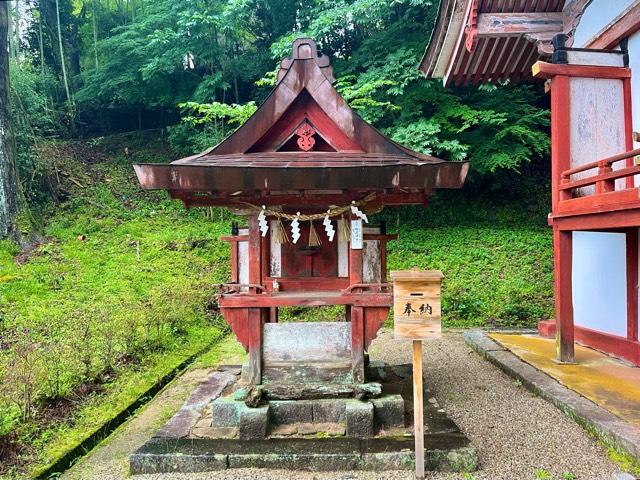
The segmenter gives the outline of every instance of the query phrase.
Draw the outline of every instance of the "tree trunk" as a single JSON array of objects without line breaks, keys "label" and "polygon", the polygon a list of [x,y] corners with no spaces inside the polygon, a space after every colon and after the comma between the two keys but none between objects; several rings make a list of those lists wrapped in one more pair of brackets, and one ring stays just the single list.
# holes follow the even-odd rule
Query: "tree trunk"
[{"label": "tree trunk", "polygon": [[44,81],[45,73],[45,61],[44,52],[43,29],[42,27],[43,23],[42,12],[40,9],[39,14],[39,50],[41,66],[41,75]]},{"label": "tree trunk", "polygon": [[70,114],[73,116],[74,107],[67,75],[65,61],[63,45],[61,27],[60,17],[59,0],[55,0],[56,8],[57,30],[59,53],[61,64],[61,69],[63,78],[63,82],[65,89],[66,96]]},{"label": "tree trunk", "polygon": [[12,3],[10,2],[3,2],[7,4],[7,31],[8,43],[9,55],[12,60],[16,58],[15,44],[14,29],[14,19]]},{"label": "tree trunk", "polygon": [[0,2],[0,239],[9,236],[19,241],[23,239],[18,223],[18,219],[21,209],[25,204],[17,174],[15,139],[11,128],[9,106],[9,70],[8,45],[9,23],[7,2]]},{"label": "tree trunk", "polygon": [[78,79],[81,71],[80,62],[80,50],[79,41],[78,22],[82,21],[84,23],[86,15],[86,7],[84,2],[79,15],[79,18],[73,20],[70,25],[70,31],[71,30],[69,38],[70,52],[70,70],[72,83]]},{"label": "tree trunk", "polygon": [[98,58],[97,43],[98,39],[96,23],[96,0],[92,0],[92,22],[93,32],[94,50],[95,68],[98,69],[99,65]]},{"label": "tree trunk", "polygon": [[20,26],[21,18],[20,5],[17,0],[15,4],[14,29],[14,58],[17,62],[20,56]]}]

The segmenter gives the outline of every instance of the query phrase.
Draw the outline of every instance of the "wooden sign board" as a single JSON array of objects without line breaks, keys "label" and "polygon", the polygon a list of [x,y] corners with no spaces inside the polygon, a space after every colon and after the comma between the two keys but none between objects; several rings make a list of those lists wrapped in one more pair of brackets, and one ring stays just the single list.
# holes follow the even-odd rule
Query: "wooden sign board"
[{"label": "wooden sign board", "polygon": [[440,294],[443,275],[439,270],[424,270],[412,269],[403,271],[391,271],[391,278],[393,282],[394,300],[394,335],[395,339],[420,340],[441,338],[441,301]]}]

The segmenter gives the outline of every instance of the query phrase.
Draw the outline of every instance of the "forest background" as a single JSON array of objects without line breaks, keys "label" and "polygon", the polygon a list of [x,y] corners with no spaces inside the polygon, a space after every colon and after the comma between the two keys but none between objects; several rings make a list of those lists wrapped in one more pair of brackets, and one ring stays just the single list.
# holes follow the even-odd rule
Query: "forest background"
[{"label": "forest background", "polygon": [[[427,209],[414,207],[385,211],[381,215],[401,237],[389,249],[390,268],[441,268],[446,276],[443,293],[445,326],[531,326],[553,313],[551,234],[546,225],[549,198],[549,103],[540,85],[490,84],[444,88],[440,81],[423,79],[417,68],[437,16],[438,2],[417,0],[21,0],[8,2],[8,38],[10,62],[10,120],[17,147],[18,192],[22,205],[17,226],[22,242],[0,241],[0,474],[13,475],[37,471],[61,456],[178,364],[228,334],[212,299],[212,285],[227,280],[229,251],[217,238],[230,230],[231,215],[219,210],[187,210],[161,193],[144,193],[136,184],[130,164],[147,161],[165,162],[215,145],[251,115],[272,89],[279,60],[288,55],[293,38],[311,36],[333,63],[338,90],[359,114],[393,139],[419,151],[452,160],[470,160],[471,170],[464,190],[437,193]],[[284,316],[301,316],[294,308]]]}]

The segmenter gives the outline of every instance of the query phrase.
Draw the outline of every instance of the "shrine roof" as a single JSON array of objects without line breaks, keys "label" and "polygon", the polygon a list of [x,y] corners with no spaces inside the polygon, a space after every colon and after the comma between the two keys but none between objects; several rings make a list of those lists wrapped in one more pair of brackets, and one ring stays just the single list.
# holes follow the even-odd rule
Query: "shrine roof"
[{"label": "shrine roof", "polygon": [[356,114],[334,88],[335,79],[327,57],[318,54],[313,40],[303,38],[294,41],[292,57],[282,60],[274,90],[256,112],[237,130],[219,144],[204,152],[166,164],[135,164],[134,168],[141,186],[146,189],[164,189],[174,192],[217,192],[223,197],[230,192],[253,190],[381,189],[394,190],[409,188],[429,191],[434,188],[461,188],[468,169],[468,163],[446,161],[408,149],[388,138]]},{"label": "shrine roof", "polygon": [[579,15],[587,1],[543,0],[441,0],[438,16],[419,68],[427,78],[441,78],[445,86],[503,82],[507,80],[514,81],[532,81],[531,66],[538,60],[550,57],[552,52],[551,41],[554,35],[572,28],[572,23]]}]

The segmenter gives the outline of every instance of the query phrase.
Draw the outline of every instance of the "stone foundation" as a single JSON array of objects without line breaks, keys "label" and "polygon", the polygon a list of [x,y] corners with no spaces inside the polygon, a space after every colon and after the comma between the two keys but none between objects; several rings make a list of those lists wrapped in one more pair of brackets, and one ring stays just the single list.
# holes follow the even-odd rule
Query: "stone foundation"
[{"label": "stone foundation", "polygon": [[328,427],[332,432],[345,431],[347,436],[357,438],[372,438],[380,428],[405,428],[405,407],[403,397],[398,394],[387,394],[375,399],[361,401],[356,399],[333,399],[268,401],[258,408],[247,407],[243,401],[235,400],[232,394],[211,401],[210,435],[213,439],[217,436],[222,438],[237,437],[243,439],[265,439],[272,433],[293,432],[300,434],[301,430],[312,434],[325,432]]},{"label": "stone foundation", "polygon": [[[158,433],[130,457],[132,474],[171,472],[200,472],[233,468],[267,468],[309,470],[390,470],[414,468],[414,442],[412,434],[412,383],[410,366],[390,366],[371,361],[367,371],[367,379],[381,383],[382,396],[363,401],[352,398],[308,400],[270,400],[253,409],[234,396],[240,373],[240,367],[224,367],[211,375]],[[425,466],[430,470],[453,471],[474,471],[477,463],[475,450],[427,390],[425,394]]]}]

